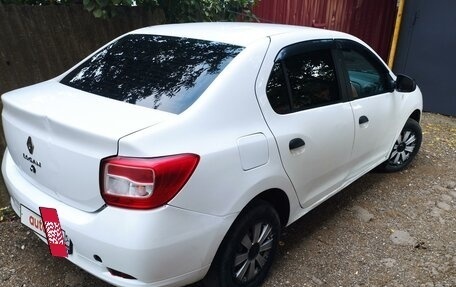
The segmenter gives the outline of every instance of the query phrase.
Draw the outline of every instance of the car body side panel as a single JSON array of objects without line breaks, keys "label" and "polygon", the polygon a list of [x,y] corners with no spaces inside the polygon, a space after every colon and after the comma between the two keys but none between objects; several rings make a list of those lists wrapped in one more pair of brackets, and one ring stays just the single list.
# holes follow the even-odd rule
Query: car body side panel
[{"label": "car body side panel", "polygon": [[[400,112],[397,116],[398,120],[398,124],[396,126],[395,135],[393,139],[391,140],[390,145],[388,151],[391,151],[397,138],[399,135],[406,122],[413,113],[418,110],[421,114],[423,110],[423,102],[422,93],[418,86],[416,86],[416,90],[410,93],[406,93],[395,91],[395,97],[399,99],[398,102],[400,106]],[[389,153],[385,155],[385,161],[389,155]]]},{"label": "car body side panel", "polygon": [[[349,103],[341,103],[309,109],[288,114],[280,115],[272,110],[266,95],[266,85],[276,57],[283,46],[307,40],[305,38],[294,35],[286,37],[274,36],[270,49],[261,69],[257,81],[256,92],[261,108],[271,130],[275,137],[283,165],[294,186],[301,205],[304,209],[310,207],[322,197],[339,187],[350,171],[349,165],[354,136],[352,111]],[[294,138],[302,138],[306,145],[299,150],[289,150],[289,142]],[[275,42],[275,38],[281,38]]]},{"label": "car body side panel", "polygon": [[[396,131],[401,124],[397,119],[400,114],[400,99],[392,92],[359,99],[350,102],[352,108],[355,121],[355,140],[352,153],[351,165],[352,169],[349,176],[349,178],[363,172],[367,169],[375,167],[375,165],[382,161],[389,152],[390,144],[391,140],[394,139]],[[363,116],[368,118],[368,123],[359,124],[359,120]]]},{"label": "car body side panel", "polygon": [[[326,106],[285,115],[271,115],[269,119],[271,129],[275,135],[283,165],[295,188],[302,207],[306,208],[315,203],[322,197],[342,185],[350,170],[350,154],[352,149],[354,132],[353,127],[353,117],[349,103],[340,103],[334,105]],[[305,146],[291,151],[288,143],[296,137],[304,140]]]},{"label": "car body side panel", "polygon": [[[119,155],[128,156],[158,156],[183,153],[194,153],[200,155],[200,161],[193,175],[184,187],[169,204],[186,209],[221,216],[240,211],[258,194],[268,189],[276,188],[284,191],[290,199],[290,203],[296,204],[296,196],[288,178],[283,170],[274,139],[265,122],[255,97],[254,84],[260,66],[269,44],[270,39],[266,38],[243,50],[222,72],[200,98],[189,108],[175,119],[121,139],[119,143]],[[255,134],[262,134],[258,148],[264,150],[263,154],[267,154],[267,158],[261,157],[256,167],[244,171],[245,158],[241,159],[238,146],[238,139]]]}]

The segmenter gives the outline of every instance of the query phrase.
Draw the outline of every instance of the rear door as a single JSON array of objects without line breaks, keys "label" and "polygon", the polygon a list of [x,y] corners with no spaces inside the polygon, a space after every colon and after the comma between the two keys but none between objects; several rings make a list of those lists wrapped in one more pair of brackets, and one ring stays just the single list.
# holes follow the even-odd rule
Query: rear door
[{"label": "rear door", "polygon": [[308,41],[292,45],[282,49],[274,60],[265,59],[264,69],[268,69],[269,77],[266,85],[257,91],[259,98],[267,98],[268,104],[263,103],[263,111],[270,128],[275,137],[284,168],[294,186],[303,209],[309,207],[339,187],[344,181],[349,172],[349,164],[354,136],[353,115],[350,104],[345,100],[336,71],[332,49],[334,42],[330,40],[320,40],[316,41]]}]

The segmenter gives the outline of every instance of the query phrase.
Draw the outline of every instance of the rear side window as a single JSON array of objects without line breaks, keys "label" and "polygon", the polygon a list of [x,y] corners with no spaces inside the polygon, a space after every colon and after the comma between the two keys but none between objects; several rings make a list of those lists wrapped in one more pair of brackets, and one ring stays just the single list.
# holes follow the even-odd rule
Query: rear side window
[{"label": "rear side window", "polygon": [[61,80],[61,83],[77,89],[113,99],[177,114],[181,113],[194,103],[218,75],[243,48],[238,46],[214,42],[184,38],[150,35],[135,34],[125,36],[105,48],[76,68]]},{"label": "rear side window", "polygon": [[284,72],[282,62],[276,62],[273,67],[266,89],[267,96],[270,103],[275,112],[279,114],[286,114],[291,112],[291,104]]},{"label": "rear side window", "polygon": [[338,90],[338,84],[334,64],[330,50],[317,50],[299,55],[286,59],[285,63],[287,68],[292,95],[292,106],[293,110],[302,110],[308,108],[330,104],[340,101],[340,96]]},{"label": "rear side window", "polygon": [[279,114],[284,114],[332,104],[339,102],[341,98],[338,87],[338,81],[332,56],[330,49],[324,49],[300,53],[296,55],[290,56],[275,63],[270,76],[266,89],[266,93],[270,103],[275,112]]}]

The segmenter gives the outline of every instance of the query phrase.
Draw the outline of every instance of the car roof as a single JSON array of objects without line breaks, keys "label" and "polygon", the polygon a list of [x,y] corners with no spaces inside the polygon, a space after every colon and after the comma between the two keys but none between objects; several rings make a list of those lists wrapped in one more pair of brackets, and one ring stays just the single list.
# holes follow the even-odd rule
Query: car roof
[{"label": "car roof", "polygon": [[194,23],[172,24],[152,26],[132,31],[133,34],[144,34],[163,35],[198,39],[212,41],[221,42],[245,47],[253,43],[266,37],[272,37],[285,34],[299,34],[306,39],[337,38],[345,38],[350,37],[345,33],[328,30],[308,27],[288,25],[261,23],[239,22],[207,22],[205,23]]}]

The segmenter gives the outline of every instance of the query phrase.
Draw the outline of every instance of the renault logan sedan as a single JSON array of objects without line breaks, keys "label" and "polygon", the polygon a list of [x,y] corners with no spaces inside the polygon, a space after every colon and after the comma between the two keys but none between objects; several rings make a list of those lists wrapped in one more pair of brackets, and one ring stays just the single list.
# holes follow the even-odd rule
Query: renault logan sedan
[{"label": "renault logan sedan", "polygon": [[83,269],[116,286],[182,286],[205,278],[207,286],[259,286],[266,276],[276,251],[281,230],[375,167],[388,171],[405,169],[419,150],[421,139],[420,119],[422,108],[422,95],[411,78],[394,75],[374,51],[357,38],[340,32],[283,25],[240,23],[198,23],[157,26],[137,30],[115,39],[57,78],[4,94],[2,118],[7,145],[2,164],[2,172],[11,197],[11,205],[23,222],[48,244],[53,255],[64,257]]}]

